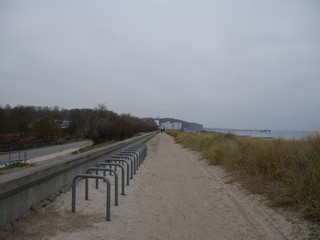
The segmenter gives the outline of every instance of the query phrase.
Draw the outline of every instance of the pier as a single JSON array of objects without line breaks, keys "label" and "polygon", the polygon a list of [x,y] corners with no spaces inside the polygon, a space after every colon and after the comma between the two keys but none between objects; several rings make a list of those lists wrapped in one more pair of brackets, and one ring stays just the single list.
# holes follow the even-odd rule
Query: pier
[{"label": "pier", "polygon": [[257,132],[264,133],[271,132],[271,130],[267,129],[214,129],[210,130],[210,131],[218,133],[229,133],[246,132]]}]

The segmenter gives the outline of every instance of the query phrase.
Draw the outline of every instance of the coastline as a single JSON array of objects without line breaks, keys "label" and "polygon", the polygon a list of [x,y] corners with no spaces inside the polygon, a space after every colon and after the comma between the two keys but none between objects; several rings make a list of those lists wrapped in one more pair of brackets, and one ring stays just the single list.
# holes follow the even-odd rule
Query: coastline
[{"label": "coastline", "polygon": [[[296,139],[301,139],[306,137],[318,131],[307,131],[303,130],[297,131],[291,130],[280,130],[260,131],[234,131],[230,129],[230,133],[231,132],[239,136],[245,136],[263,138],[271,139],[276,138],[281,138],[289,140]],[[220,132],[222,129],[224,133],[228,132],[227,129],[208,128],[204,128],[205,131],[214,132]]]}]

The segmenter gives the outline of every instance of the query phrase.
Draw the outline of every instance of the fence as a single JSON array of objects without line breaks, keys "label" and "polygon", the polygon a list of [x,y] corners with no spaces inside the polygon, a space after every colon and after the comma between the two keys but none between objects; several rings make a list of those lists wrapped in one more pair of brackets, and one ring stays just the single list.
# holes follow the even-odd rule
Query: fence
[{"label": "fence", "polygon": [[10,164],[19,162],[20,163],[26,163],[27,159],[27,152],[25,151],[9,151],[11,152],[6,152],[1,154],[0,157],[0,166],[3,165],[10,165]]}]

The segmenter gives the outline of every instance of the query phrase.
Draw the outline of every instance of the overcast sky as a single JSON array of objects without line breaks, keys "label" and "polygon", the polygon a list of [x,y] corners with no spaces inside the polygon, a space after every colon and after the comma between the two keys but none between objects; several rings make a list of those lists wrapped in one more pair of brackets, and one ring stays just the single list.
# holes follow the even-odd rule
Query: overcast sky
[{"label": "overcast sky", "polygon": [[171,117],[202,124],[206,127],[216,127],[285,130],[320,130],[320,0],[124,0],[0,0],[0,105],[60,106],[67,109],[76,108],[93,108],[101,103],[106,104],[109,109],[118,113],[127,113],[140,117]]}]

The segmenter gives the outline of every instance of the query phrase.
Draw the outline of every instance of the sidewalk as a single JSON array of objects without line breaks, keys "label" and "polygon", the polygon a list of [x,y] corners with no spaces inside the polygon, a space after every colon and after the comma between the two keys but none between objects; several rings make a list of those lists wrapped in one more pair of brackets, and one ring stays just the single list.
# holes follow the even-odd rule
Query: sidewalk
[{"label": "sidewalk", "polygon": [[[84,141],[76,142],[60,145],[55,145],[47,147],[36,149],[32,149],[24,151],[21,151],[22,154],[27,154],[27,163],[35,163],[43,161],[61,156],[77,151],[81,148],[86,147],[84,146],[88,146],[92,143],[91,142],[86,140]],[[15,161],[19,159],[20,159],[19,151],[12,153],[11,158]],[[0,157],[0,162],[4,162],[8,161],[8,155],[4,154]],[[0,164],[0,168],[2,168],[6,166],[4,164]],[[21,157],[21,161],[24,161],[24,157]]]},{"label": "sidewalk", "polygon": [[66,155],[79,150],[81,148],[72,148],[70,149],[69,149],[59,152],[43,156],[31,159],[28,159],[27,162],[30,163],[35,163],[44,161],[55,158],[61,156]]}]

